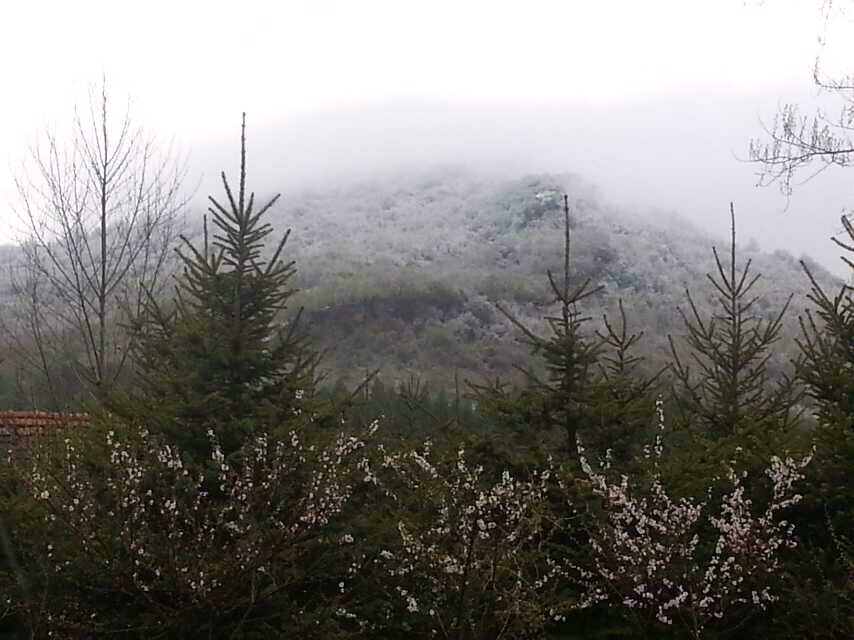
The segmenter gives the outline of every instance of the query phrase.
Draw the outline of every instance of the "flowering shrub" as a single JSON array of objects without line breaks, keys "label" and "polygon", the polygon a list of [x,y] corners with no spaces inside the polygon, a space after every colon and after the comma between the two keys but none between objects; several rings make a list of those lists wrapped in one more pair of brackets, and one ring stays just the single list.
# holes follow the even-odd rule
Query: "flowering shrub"
[{"label": "flowering shrub", "polygon": [[[145,628],[168,634],[200,636],[215,628],[217,636],[251,628],[262,620],[271,629],[285,617],[307,618],[320,609],[310,595],[330,591],[328,609],[335,597],[336,578],[302,569],[302,563],[327,547],[318,546],[326,527],[352,496],[358,466],[363,465],[364,440],[341,434],[329,446],[308,446],[294,430],[286,441],[273,441],[265,433],[250,439],[236,455],[227,460],[210,431],[210,465],[189,467],[179,451],[144,431],[134,435],[111,431],[90,442],[65,439],[56,456],[44,451],[35,455],[29,479],[33,496],[45,508],[48,531],[46,585],[54,597],[47,602],[47,629],[62,637]],[[96,447],[106,447],[106,459],[99,463],[90,455]]]},{"label": "flowering shrub", "polygon": [[[615,477],[606,463],[595,470],[579,448],[581,477],[570,483],[552,463],[520,480],[506,470],[493,477],[467,461],[464,449],[438,457],[428,443],[418,449],[367,451],[364,440],[341,434],[327,446],[307,445],[295,430],[281,441],[259,434],[226,459],[211,432],[208,465],[190,465],[176,449],[145,432],[124,431],[60,443],[58,451],[36,451],[28,478],[30,492],[45,512],[44,620],[46,629],[61,637],[86,637],[98,632],[133,635],[145,630],[171,637],[257,633],[271,638],[273,631],[328,638],[341,626],[381,637],[528,638],[596,603],[628,614],[643,632],[665,626],[697,639],[775,601],[774,578],[781,570],[780,552],[797,544],[791,527],[780,514],[800,499],[793,489],[809,459],[773,458],[767,473],[771,488],[767,501],[757,507],[745,493],[746,474],[729,471],[723,491],[709,489],[705,496],[673,498],[657,469],[664,450],[660,435],[648,449],[650,479]],[[366,520],[341,521],[366,506],[391,515],[392,527]],[[584,512],[581,485],[597,507]]]},{"label": "flowering shrub", "polygon": [[[501,638],[530,637],[551,623],[576,619],[576,610],[598,604],[625,613],[639,632],[668,629],[695,639],[730,626],[775,601],[774,580],[782,571],[780,551],[797,545],[792,525],[781,518],[781,512],[801,499],[792,489],[810,459],[773,458],[766,472],[772,486],[768,499],[757,509],[745,492],[746,473],[729,472],[718,487],[700,496],[674,498],[666,489],[658,467],[665,451],[660,432],[654,443],[645,448],[649,475],[614,479],[608,462],[595,471],[579,448],[582,476],[572,483],[553,464],[521,481],[506,471],[490,482],[482,468],[468,464],[462,449],[451,460],[435,461],[428,441],[422,449],[385,454],[369,478],[395,503],[394,520],[398,540],[361,558],[351,568],[352,577],[376,570],[378,579],[370,593],[384,602],[372,626],[394,638],[404,633],[427,637],[454,638]],[[591,498],[593,507],[582,517],[584,500]],[[658,405],[659,422],[663,424],[662,406]],[[358,618],[357,614],[342,610],[341,614]]]},{"label": "flowering shrub", "polygon": [[420,637],[459,638],[503,638],[528,637],[553,616],[556,609],[568,607],[555,590],[559,564],[551,559],[549,541],[555,526],[546,508],[548,491],[553,488],[552,469],[533,474],[527,481],[516,480],[506,470],[496,482],[488,482],[481,467],[469,465],[461,448],[454,459],[434,462],[429,441],[422,449],[383,455],[376,480],[394,502],[399,542],[379,551],[375,558],[362,560],[353,567],[353,573],[363,573],[367,562],[378,568],[385,596],[382,618],[375,626],[396,637],[405,632]]},{"label": "flowering shrub", "polygon": [[[710,622],[744,616],[752,608],[764,608],[776,599],[768,581],[781,570],[780,550],[796,546],[793,525],[780,518],[780,512],[802,499],[793,490],[793,484],[802,477],[801,470],[809,463],[811,455],[800,460],[773,458],[766,472],[772,483],[772,495],[758,516],[743,484],[747,474],[728,470],[729,490],[715,501],[710,488],[704,499],[671,497],[663,486],[657,467],[664,448],[659,434],[653,448],[645,450],[653,459],[653,472],[648,489],[623,475],[617,483],[608,479],[606,465],[599,471],[593,470],[580,447],[581,465],[593,493],[602,500],[603,514],[595,520],[589,532],[590,560],[588,566],[572,568],[586,588],[585,604],[607,602],[639,613],[641,624],[682,625],[693,638],[700,638]],[[662,410],[658,405],[659,423],[663,425]]]}]

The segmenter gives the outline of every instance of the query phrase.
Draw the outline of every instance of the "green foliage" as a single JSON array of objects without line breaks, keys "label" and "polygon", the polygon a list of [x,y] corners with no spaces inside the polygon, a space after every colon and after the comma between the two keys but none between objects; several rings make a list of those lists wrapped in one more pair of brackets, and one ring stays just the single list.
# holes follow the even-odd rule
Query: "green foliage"
[{"label": "green foliage", "polygon": [[[813,287],[808,296],[814,307],[799,318],[802,332],[799,344],[801,352],[796,374],[805,386],[815,414],[811,432],[815,445],[815,464],[807,478],[803,501],[794,518],[805,544],[804,551],[793,558],[790,600],[792,609],[782,612],[781,618],[793,634],[811,635],[813,629],[826,629],[823,637],[816,634],[811,637],[844,638],[854,634],[854,575],[852,571],[850,541],[854,539],[854,494],[851,481],[854,476],[854,357],[854,304],[850,288],[843,286],[835,296],[828,295],[806,263],[801,264]],[[850,246],[840,243],[846,250],[853,250]]]},{"label": "green foliage", "polygon": [[792,424],[793,407],[797,400],[792,379],[785,378],[772,387],[766,369],[774,345],[778,339],[788,301],[769,322],[754,314],[755,297],[751,292],[761,274],[750,275],[751,260],[747,261],[739,273],[736,267],[735,222],[734,210],[731,204],[731,242],[729,264],[725,267],[717,251],[713,250],[718,275],[707,274],[707,278],[714,288],[718,310],[705,320],[701,315],[691,292],[686,290],[691,315],[679,309],[687,332],[687,343],[691,350],[691,359],[698,369],[695,375],[688,362],[680,358],[672,337],[670,341],[674,370],[678,383],[677,395],[698,431],[700,438],[716,451],[711,455],[712,463],[730,460],[737,448],[743,449],[758,460],[766,460],[783,442],[782,437]]},{"label": "green foliage", "polygon": [[[601,344],[584,336],[581,328],[587,319],[581,315],[577,307],[578,303],[598,292],[598,288],[589,289],[589,279],[574,290],[570,291],[570,220],[568,198],[564,197],[564,263],[563,282],[559,284],[549,270],[546,274],[559,309],[560,316],[545,316],[553,334],[548,340],[533,333],[502,306],[496,306],[523,334],[523,339],[532,349],[532,353],[540,355],[544,361],[548,372],[548,381],[543,381],[530,368],[523,371],[533,383],[533,393],[538,397],[537,406],[541,410],[542,422],[540,427],[546,434],[555,426],[563,429],[568,456],[575,457],[579,433],[589,427],[590,419],[588,404],[589,386],[601,348]],[[500,388],[472,385],[476,397],[488,407],[492,405],[498,412],[507,413],[506,401]]]},{"label": "green foliage", "polygon": [[[802,491],[803,498],[790,515],[802,544],[787,557],[787,572],[780,605],[771,613],[769,634],[783,638],[848,638],[854,634],[854,583],[850,569],[850,552],[845,548],[854,533],[854,496],[850,479],[854,477],[854,431],[851,420],[854,392],[854,353],[851,348],[854,331],[854,307],[848,287],[842,287],[837,295],[829,296],[810,267],[802,261],[802,266],[812,284],[808,299],[813,306],[799,317],[801,335],[797,342],[801,352],[796,364],[796,379],[804,385],[811,417],[799,430],[789,431],[788,444],[798,446],[797,441],[811,440],[814,447],[814,458],[806,473]],[[766,433],[758,444],[781,447],[781,441]]]},{"label": "green foliage", "polygon": [[[821,546],[805,538],[802,546],[788,555],[786,565],[787,573],[781,587],[779,605],[773,609],[771,633],[773,637],[798,639],[813,638],[824,640],[851,638],[854,634],[854,576],[851,572],[851,566],[833,545]],[[805,494],[805,502],[811,500],[808,488]]]},{"label": "green foliage", "polygon": [[654,384],[660,373],[645,379],[637,369],[642,358],[634,355],[632,351],[643,334],[629,334],[623,304],[619,302],[620,325],[616,329],[604,314],[605,334],[597,330],[591,337],[582,328],[589,319],[580,312],[579,304],[601,291],[602,287],[591,287],[589,278],[571,290],[570,247],[571,223],[568,198],[564,196],[564,242],[562,283],[556,280],[551,271],[546,272],[559,315],[545,317],[552,334],[548,339],[538,336],[498,303],[497,308],[523,333],[523,340],[544,363],[548,378],[544,380],[531,368],[519,367],[528,381],[526,389],[509,388],[498,381],[493,385],[471,385],[475,396],[487,411],[521,427],[517,432],[534,430],[541,445],[546,445],[555,426],[564,432],[564,448],[570,459],[576,459],[578,446],[583,442],[602,455],[608,454],[625,464],[634,457],[633,447],[639,436],[653,421]]},{"label": "green foliage", "polygon": [[[294,292],[289,283],[295,272],[293,261],[285,262],[281,256],[290,232],[284,234],[269,259],[262,256],[266,241],[274,229],[263,218],[278,199],[278,195],[255,211],[253,194],[246,196],[245,114],[241,140],[240,180],[236,198],[223,172],[222,179],[228,206],[210,196],[212,218],[216,230],[210,240],[206,226],[202,247],[196,247],[184,236],[178,254],[184,270],[178,278],[175,298],[165,305],[150,295],[142,314],[135,319],[135,355],[140,383],[131,393],[131,402],[111,402],[111,409],[129,418],[143,420],[149,428],[160,428],[187,444],[201,445],[206,429],[214,428],[227,452],[236,449],[247,434],[246,419],[264,414],[272,424],[303,403],[295,400],[295,394],[310,397],[315,385],[316,354],[307,349],[304,338],[297,333],[297,319],[288,325],[282,317]],[[176,419],[184,433],[174,433]]]},{"label": "green foliage", "polygon": [[815,304],[815,310],[808,310],[800,320],[802,335],[798,343],[803,354],[798,371],[799,378],[807,385],[809,395],[816,404],[816,416],[822,424],[839,425],[846,430],[854,430],[854,300],[848,287],[842,287],[837,295],[829,297],[817,281],[806,264],[801,263],[813,287],[807,297]]},{"label": "green foliage", "polygon": [[39,628],[38,610],[31,606],[20,607],[20,603],[37,603],[43,578],[45,540],[44,533],[44,512],[28,498],[11,460],[4,455],[0,462],[0,599],[0,638],[21,638],[24,629],[34,630]]},{"label": "green foliage", "polygon": [[67,439],[55,449],[35,450],[32,469],[23,473],[35,504],[44,515],[35,567],[40,567],[28,598],[19,593],[16,606],[52,637],[77,638],[103,637],[142,638],[237,637],[250,638],[287,637],[310,620],[323,624],[309,637],[332,637],[334,603],[341,598],[337,585],[344,571],[344,561],[331,526],[350,497],[362,473],[358,470],[365,442],[342,434],[330,441],[292,431],[287,440],[276,440],[261,432],[227,460],[214,435],[209,435],[212,466],[200,465],[153,434],[132,428],[113,419]]},{"label": "green foliage", "polygon": [[646,376],[638,369],[644,358],[634,355],[633,349],[643,336],[644,332],[629,334],[623,303],[619,300],[618,305],[620,322],[619,327],[603,316],[606,333],[598,333],[603,345],[610,350],[602,354],[600,362],[601,374],[593,381],[590,401],[592,418],[596,426],[587,437],[593,450],[601,456],[607,456],[622,468],[638,459],[641,453],[639,447],[655,422],[655,401],[658,394],[658,380],[664,370],[660,370],[651,377]]}]

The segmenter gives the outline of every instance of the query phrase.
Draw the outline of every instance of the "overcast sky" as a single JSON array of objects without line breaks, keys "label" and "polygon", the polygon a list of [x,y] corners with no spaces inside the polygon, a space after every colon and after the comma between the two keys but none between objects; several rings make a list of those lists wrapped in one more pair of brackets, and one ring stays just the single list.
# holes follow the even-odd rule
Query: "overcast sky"
[{"label": "overcast sky", "polygon": [[[810,79],[820,25],[817,0],[768,0],[761,6],[736,0],[565,0],[553,2],[378,1],[243,2],[29,2],[5,5],[0,37],[4,93],[0,105],[0,239],[9,237],[11,188],[8,167],[18,164],[46,121],[64,126],[76,94],[105,72],[116,96],[133,95],[136,120],[190,153],[190,175],[204,174],[203,190],[220,167],[209,165],[228,147],[233,155],[241,111],[248,111],[250,143],[266,183],[285,190],[302,182],[334,180],[423,163],[464,164],[512,173],[541,171],[576,172],[600,184],[604,195],[626,204],[677,210],[716,233],[725,233],[728,201],[735,200],[742,236],[755,237],[766,250],[784,246],[797,255],[806,251],[830,267],[837,262],[827,237],[837,230],[840,209],[854,206],[846,172],[829,173],[797,191],[787,212],[775,188],[754,189],[754,167],[733,157],[746,156],[749,137],[761,135],[759,119],[771,120],[778,104],[795,98],[808,106],[816,95]],[[854,47],[839,20],[824,59],[830,69],[843,69]]]}]

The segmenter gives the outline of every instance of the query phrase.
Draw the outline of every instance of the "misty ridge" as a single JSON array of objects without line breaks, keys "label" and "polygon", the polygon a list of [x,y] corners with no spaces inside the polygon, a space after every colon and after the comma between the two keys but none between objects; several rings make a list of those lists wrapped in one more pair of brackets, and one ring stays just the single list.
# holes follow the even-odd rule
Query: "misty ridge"
[{"label": "misty ridge", "polygon": [[[716,236],[728,237],[728,204],[734,202],[738,211],[740,237],[755,239],[766,251],[782,248],[798,256],[805,253],[843,279],[848,273],[829,237],[840,232],[839,215],[847,209],[845,170],[829,171],[801,185],[788,200],[775,186],[757,187],[757,165],[747,162],[749,142],[771,126],[782,96],[822,108],[833,105],[832,99],[794,82],[756,89],[703,86],[618,99],[503,100],[402,97],[320,104],[259,117],[247,152],[257,167],[254,178],[258,194],[289,193],[303,189],[333,190],[352,183],[418,173],[435,166],[461,167],[475,174],[508,179],[539,173],[573,173],[600,187],[603,200],[633,211],[674,211]],[[187,147],[194,170],[202,174],[192,216],[204,210],[206,194],[219,189],[219,171],[225,169],[233,176],[234,160],[229,154],[228,128],[221,128],[215,136],[191,137],[182,142]]]},{"label": "misty ridge", "polygon": [[[548,296],[547,270],[560,264],[560,212],[556,207],[528,226],[517,223],[540,193],[567,192],[581,226],[573,231],[573,265],[605,288],[588,313],[600,325],[603,312],[613,313],[618,300],[639,303],[638,328],[647,331],[642,346],[652,368],[668,358],[667,333],[681,333],[676,307],[686,305],[685,288],[705,285],[705,273],[714,271],[712,245],[722,250],[728,245],[730,201],[735,204],[740,264],[752,258],[754,269],[762,272],[763,310],[768,316],[793,292],[796,298],[786,316],[787,330],[773,360],[781,371],[795,353],[793,341],[809,282],[796,260],[822,265],[815,273],[825,283],[839,284],[830,274],[846,277],[847,270],[829,236],[838,230],[838,210],[826,198],[844,193],[831,176],[803,186],[788,204],[775,187],[757,188],[754,166],[737,158],[759,132],[760,115],[773,111],[778,94],[794,94],[791,85],[751,92],[708,89],[626,100],[500,101],[409,97],[328,105],[258,122],[246,145],[258,200],[282,193],[269,218],[278,230],[293,228],[287,251],[297,262],[298,304],[311,314],[314,333],[325,345],[338,344],[328,355],[335,375],[354,383],[354,367],[380,367],[392,381],[419,375],[446,383],[454,367],[464,376],[510,374],[510,363],[524,355],[505,319],[486,310],[487,324],[472,321],[470,308],[512,299],[526,319],[542,321],[540,305]],[[219,188],[218,169],[237,175],[228,135],[221,144],[199,141],[207,168],[187,217],[188,232],[198,234],[206,194]],[[443,311],[425,306],[420,317],[381,303],[391,290],[425,289],[432,284],[472,298]],[[459,344],[464,334],[469,342],[452,365],[442,355],[444,346]],[[774,249],[784,243],[801,249]]]},{"label": "misty ridge", "polygon": [[[677,309],[687,307],[686,290],[705,292],[696,299],[702,312],[714,313],[714,296],[705,275],[716,272],[712,247],[725,252],[730,241],[707,232],[674,211],[629,208],[610,204],[600,188],[579,175],[546,173],[515,176],[495,170],[435,165],[431,167],[400,167],[368,179],[351,175],[336,186],[309,181],[285,191],[266,217],[278,234],[291,229],[283,258],[297,261],[290,315],[304,308],[303,325],[323,351],[327,381],[347,388],[357,384],[366,371],[377,370],[378,378],[395,387],[417,378],[435,389],[447,389],[455,378],[476,381],[497,377],[522,383],[517,364],[536,361],[512,324],[495,309],[498,302],[538,332],[547,333],[546,314],[554,307],[546,273],[561,270],[563,233],[562,197],[568,195],[571,209],[571,272],[574,285],[588,280],[601,291],[579,305],[590,321],[587,331],[603,330],[603,316],[613,317],[621,300],[635,330],[645,334],[636,349],[644,360],[643,369],[649,374],[670,361],[669,334],[681,339],[684,329]],[[768,364],[773,378],[784,374],[797,354],[798,316],[809,306],[805,296],[810,284],[798,261],[804,259],[821,285],[834,291],[842,282],[807,256],[796,257],[785,250],[763,251],[754,238],[745,238],[736,204],[737,257],[740,268],[750,259],[752,272],[762,274],[756,288],[756,315],[769,321],[793,294],[780,340]],[[263,170],[250,174],[250,185],[259,183],[257,202],[267,201],[280,181],[268,167],[278,166],[263,140],[249,147],[248,163]],[[14,246],[4,246],[0,256],[4,277],[0,296],[9,309],[23,304],[12,277],[22,258]],[[193,243],[202,240],[201,198],[197,197],[183,220],[183,232]]]},{"label": "misty ridge", "polygon": [[[787,203],[774,186],[757,188],[755,166],[738,158],[757,131],[760,114],[773,112],[778,94],[800,95],[789,85],[760,90],[689,89],[623,100],[457,100],[448,98],[402,97],[317,105],[278,116],[261,115],[247,139],[248,185],[261,203],[279,192],[283,195],[266,216],[278,233],[292,229],[283,257],[296,260],[295,295],[289,314],[304,306],[307,331],[326,350],[327,381],[350,387],[370,369],[392,385],[418,377],[442,389],[455,379],[480,380],[494,376],[520,381],[515,364],[535,361],[511,324],[494,306],[504,303],[534,328],[546,330],[543,305],[551,298],[546,273],[560,267],[562,234],[557,195],[568,194],[573,216],[571,259],[575,278],[603,288],[582,305],[591,333],[601,329],[605,313],[613,318],[621,299],[636,330],[646,332],[638,347],[650,372],[670,362],[669,334],[679,338],[684,332],[678,310],[687,304],[685,290],[707,290],[706,273],[714,273],[713,246],[723,251],[729,242],[729,202],[735,205],[739,265],[751,259],[753,271],[763,274],[758,284],[760,315],[769,319],[794,294],[770,368],[776,377],[789,371],[809,283],[797,260],[805,259],[820,282],[834,289],[849,271],[828,236],[837,231],[842,172],[804,184]],[[200,241],[208,195],[221,192],[220,171],[235,179],[234,130],[221,123],[215,135],[177,140],[173,152],[186,154],[185,194],[190,197],[177,227],[192,241]],[[20,255],[12,245],[0,247],[0,298],[11,309],[22,309]],[[28,332],[25,312],[5,319],[10,336]],[[51,406],[61,407],[73,394],[48,396]],[[4,365],[10,380],[19,358],[9,356]],[[78,388],[69,369],[69,389]],[[13,404],[27,405],[23,394]]]},{"label": "misty ridge", "polygon": [[[278,231],[293,229],[285,251],[297,266],[295,306],[305,306],[311,334],[325,347],[335,345],[326,358],[333,380],[350,386],[366,367],[397,383],[418,375],[442,387],[454,377],[514,376],[512,363],[529,357],[507,320],[493,310],[495,302],[511,303],[519,316],[543,329],[542,306],[549,296],[546,272],[557,268],[561,259],[561,215],[555,194],[569,194],[576,226],[572,232],[572,260],[575,277],[603,286],[602,292],[584,305],[594,330],[622,299],[644,338],[640,346],[651,371],[668,360],[667,334],[681,334],[677,308],[686,305],[685,289],[705,288],[705,274],[715,270],[711,249],[727,247],[729,201],[735,204],[740,264],[750,258],[760,279],[762,312],[769,317],[794,293],[781,342],[773,357],[774,369],[781,373],[794,355],[794,339],[809,283],[795,258],[817,263],[805,254],[769,249],[793,232],[799,246],[818,247],[819,263],[843,275],[846,269],[829,237],[837,222],[830,212],[828,224],[799,225],[799,202],[816,202],[809,183],[786,211],[774,187],[756,188],[751,164],[734,159],[736,149],[746,150],[765,91],[749,94],[708,91],[702,97],[688,92],[623,101],[564,100],[539,102],[398,98],[324,106],[260,121],[247,141],[250,185],[261,201],[282,192],[268,219]],[[187,187],[194,191],[180,223],[188,239],[199,240],[208,194],[221,190],[219,171],[236,177],[232,133],[223,133],[221,142],[210,138],[190,142]],[[6,245],[0,255],[5,282],[0,295],[13,305],[11,276],[18,258],[14,248]],[[824,268],[814,270],[822,284],[839,284]]]},{"label": "misty ridge", "polygon": [[[601,292],[578,305],[591,320],[588,331],[603,330],[602,315],[614,316],[621,299],[634,329],[646,332],[638,348],[651,372],[670,358],[667,336],[684,333],[676,307],[687,307],[686,290],[706,292],[697,298],[701,311],[713,312],[714,293],[705,276],[716,272],[712,246],[725,253],[730,242],[704,231],[672,211],[634,211],[608,204],[597,187],[576,175],[539,174],[513,178],[487,176],[457,167],[446,167],[356,183],[333,190],[317,190],[283,195],[270,219],[278,229],[292,228],[288,254],[297,261],[295,305],[305,307],[307,324],[312,334],[328,351],[328,364],[341,384],[356,384],[360,368],[379,369],[381,377],[394,384],[419,376],[442,387],[456,374],[471,380],[500,376],[519,380],[513,364],[531,359],[528,348],[518,343],[519,332],[495,309],[495,302],[507,306],[523,322],[544,334],[551,295],[546,273],[562,269],[562,197],[568,195],[571,206],[571,273],[575,287],[587,280]],[[806,256],[796,257],[783,250],[763,252],[754,240],[739,236],[736,213],[738,267],[751,260],[751,271],[762,275],[756,286],[755,314],[770,320],[795,293],[785,319],[785,329],[768,367],[780,375],[796,355],[797,318],[809,304],[805,297],[810,284],[798,261],[804,259],[821,285],[834,291],[842,282]]]}]

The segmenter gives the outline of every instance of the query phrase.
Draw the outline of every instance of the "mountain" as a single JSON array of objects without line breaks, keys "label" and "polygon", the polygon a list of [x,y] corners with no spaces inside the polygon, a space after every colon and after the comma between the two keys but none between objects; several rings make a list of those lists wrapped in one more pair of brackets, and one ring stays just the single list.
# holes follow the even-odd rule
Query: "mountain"
[{"label": "mountain", "polygon": [[[330,382],[354,386],[366,372],[378,368],[385,384],[401,383],[416,377],[437,387],[449,384],[456,376],[478,382],[488,379],[519,380],[517,365],[538,362],[518,339],[521,333],[495,307],[497,301],[536,333],[549,335],[544,317],[551,313],[547,272],[563,274],[563,194],[568,195],[571,215],[571,278],[578,285],[588,278],[602,290],[584,303],[590,332],[602,327],[603,313],[614,319],[622,299],[631,332],[646,332],[637,350],[652,371],[671,361],[668,333],[681,345],[682,323],[676,307],[687,305],[686,289],[690,290],[702,314],[712,314],[715,291],[705,275],[715,271],[712,247],[727,253],[730,240],[710,236],[671,211],[632,211],[607,204],[595,186],[576,175],[534,175],[512,179],[483,176],[453,166],[329,188],[286,193],[271,211],[270,222],[280,232],[293,229],[284,256],[297,262],[297,288],[291,311],[304,306],[303,323],[320,348],[329,349],[324,361]],[[737,264],[750,260],[752,272],[763,274],[756,286],[755,312],[771,318],[794,293],[781,337],[770,363],[773,371],[783,372],[796,355],[797,317],[806,309],[809,284],[798,260],[784,251],[762,252],[755,241],[744,243],[738,235]],[[0,249],[0,305],[9,312],[18,301],[11,284],[21,249],[4,245]],[[842,282],[804,257],[825,290],[836,292]],[[200,233],[200,223],[189,226],[190,237]],[[4,365],[11,372],[14,368],[9,355]]]},{"label": "mountain", "polygon": [[[289,254],[297,260],[299,294],[294,300],[305,307],[306,325],[321,345],[332,349],[326,361],[332,378],[352,385],[365,370],[380,368],[383,381],[402,381],[414,376],[441,384],[457,372],[463,379],[514,378],[516,365],[530,358],[526,347],[518,343],[519,332],[494,306],[498,301],[530,327],[546,335],[544,316],[549,312],[548,270],[562,275],[563,193],[570,197],[572,278],[577,285],[589,278],[603,290],[582,309],[590,316],[589,331],[601,326],[603,313],[613,317],[622,298],[632,331],[646,331],[640,349],[651,370],[669,361],[668,333],[680,336],[683,328],[676,307],[687,305],[686,289],[690,290],[702,313],[711,313],[715,291],[705,275],[716,271],[712,247],[728,253],[729,240],[710,236],[673,212],[628,210],[607,205],[595,186],[574,175],[533,175],[511,180],[477,176],[458,168],[443,168],[424,175],[409,174],[332,189],[288,194],[276,208],[273,225],[292,229]],[[751,260],[751,273],[760,273],[755,311],[770,319],[794,293],[781,340],[770,365],[782,372],[796,354],[797,317],[807,306],[808,281],[797,258],[784,251],[762,252],[755,241],[743,243],[737,234],[737,263]],[[831,292],[843,282],[805,257],[818,281]]]}]

